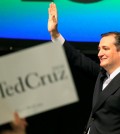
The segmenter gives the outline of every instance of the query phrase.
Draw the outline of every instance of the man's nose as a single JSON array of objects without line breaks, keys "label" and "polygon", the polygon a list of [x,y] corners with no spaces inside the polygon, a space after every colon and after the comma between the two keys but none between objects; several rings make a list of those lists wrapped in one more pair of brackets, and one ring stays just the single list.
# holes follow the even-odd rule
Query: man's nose
[{"label": "man's nose", "polygon": [[98,58],[99,57],[103,55],[103,51],[101,50],[99,50],[98,54]]}]

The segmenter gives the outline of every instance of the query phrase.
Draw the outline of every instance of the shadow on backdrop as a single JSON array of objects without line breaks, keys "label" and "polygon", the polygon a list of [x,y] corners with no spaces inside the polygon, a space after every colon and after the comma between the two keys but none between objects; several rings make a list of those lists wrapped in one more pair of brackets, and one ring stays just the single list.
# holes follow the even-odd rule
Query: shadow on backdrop
[{"label": "shadow on backdrop", "polygon": [[32,2],[53,2],[55,0],[22,0],[20,1]]},{"label": "shadow on backdrop", "polygon": [[81,3],[93,3],[102,1],[104,0],[69,0],[71,1]]}]

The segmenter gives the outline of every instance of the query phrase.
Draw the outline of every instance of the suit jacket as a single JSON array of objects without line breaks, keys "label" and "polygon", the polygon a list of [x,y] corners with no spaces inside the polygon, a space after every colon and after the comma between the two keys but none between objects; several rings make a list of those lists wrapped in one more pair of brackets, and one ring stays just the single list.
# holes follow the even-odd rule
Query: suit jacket
[{"label": "suit jacket", "polygon": [[71,45],[66,42],[64,44],[65,51],[68,58],[69,63],[73,65],[81,70],[82,70],[89,75],[94,76],[98,75],[96,82],[94,91],[93,96],[93,100],[91,113],[87,126],[86,130],[84,133],[84,134],[88,134],[87,133],[88,128],[90,128],[90,134],[120,134],[120,73],[115,77],[103,91],[102,90],[100,87],[100,79],[103,74],[105,71],[101,71],[101,69],[99,65],[87,57],[78,50],[74,49]]}]

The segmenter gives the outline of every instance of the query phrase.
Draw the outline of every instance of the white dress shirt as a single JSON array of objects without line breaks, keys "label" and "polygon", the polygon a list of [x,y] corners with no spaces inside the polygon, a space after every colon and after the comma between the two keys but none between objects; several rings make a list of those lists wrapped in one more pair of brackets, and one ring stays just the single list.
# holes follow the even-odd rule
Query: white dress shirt
[{"label": "white dress shirt", "polygon": [[104,81],[103,84],[102,90],[106,89],[105,88],[111,81],[120,71],[120,67],[118,67],[113,73],[109,75],[110,74],[106,73],[107,77]]}]

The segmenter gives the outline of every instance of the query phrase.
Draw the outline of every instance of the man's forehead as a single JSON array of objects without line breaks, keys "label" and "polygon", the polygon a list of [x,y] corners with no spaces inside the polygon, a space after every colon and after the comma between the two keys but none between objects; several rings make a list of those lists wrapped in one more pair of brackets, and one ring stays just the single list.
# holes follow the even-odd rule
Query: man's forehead
[{"label": "man's forehead", "polygon": [[99,45],[105,45],[114,44],[116,40],[115,41],[115,36],[111,35],[103,37],[102,37],[100,41]]}]

